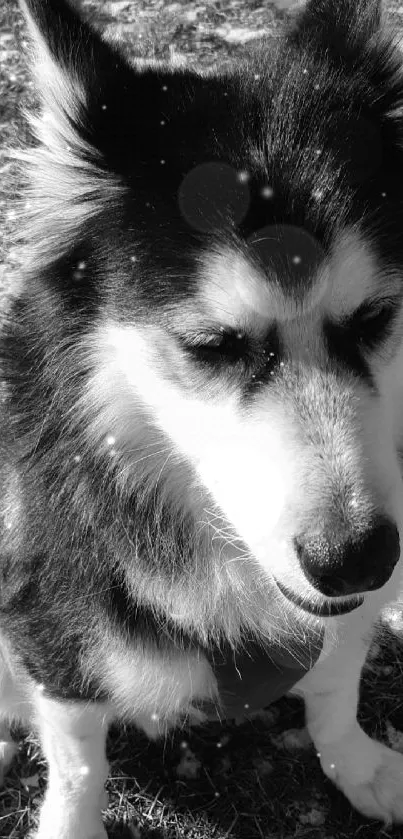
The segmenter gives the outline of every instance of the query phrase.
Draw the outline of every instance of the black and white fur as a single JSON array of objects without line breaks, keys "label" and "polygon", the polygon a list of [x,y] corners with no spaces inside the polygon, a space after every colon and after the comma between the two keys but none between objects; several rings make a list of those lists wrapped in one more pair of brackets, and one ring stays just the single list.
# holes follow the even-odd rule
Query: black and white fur
[{"label": "black and white fur", "polygon": [[295,629],[326,635],[320,660],[297,687],[305,697],[308,725],[324,770],[362,813],[387,821],[403,821],[403,757],[367,737],[356,722],[359,679],[377,613],[399,588],[399,535],[403,526],[403,490],[400,463],[403,382],[402,317],[403,227],[402,62],[384,27],[379,0],[312,0],[289,33],[233,68],[204,73],[152,63],[133,65],[82,21],[65,0],[27,0],[23,5],[31,35],[42,112],[30,120],[38,142],[20,154],[29,180],[24,218],[25,261],[22,279],[5,317],[1,345],[2,412],[0,441],[1,567],[0,591],[2,754],[4,770],[14,754],[6,722],[16,717],[37,728],[49,766],[49,783],[35,839],[105,839],[101,811],[108,768],[103,748],[112,719],[131,720],[154,737],[185,719],[202,723],[208,707],[221,707],[210,655],[225,645],[236,651],[248,637],[267,645],[273,639],[292,651]]}]

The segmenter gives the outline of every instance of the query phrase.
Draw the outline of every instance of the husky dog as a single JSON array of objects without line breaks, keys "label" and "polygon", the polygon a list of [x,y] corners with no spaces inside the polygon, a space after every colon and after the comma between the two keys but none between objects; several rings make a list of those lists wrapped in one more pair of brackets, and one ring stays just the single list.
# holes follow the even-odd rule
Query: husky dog
[{"label": "husky dog", "polygon": [[399,454],[403,429],[403,235],[402,61],[384,26],[379,0],[312,0],[282,39],[232,67],[204,72],[152,63],[132,64],[98,35],[66,0],[24,0],[42,112],[30,118],[36,142],[20,154],[28,180],[24,228],[25,253],[22,277],[5,314],[1,342],[0,527],[1,753],[3,771],[14,756],[7,723],[16,717],[37,728],[49,767],[48,788],[40,814],[36,839],[106,839],[101,814],[106,776],[105,737],[113,719],[130,720],[153,737],[184,721],[199,722],[263,706],[294,685],[305,698],[308,727],[324,771],[363,814],[386,821],[403,821],[403,756],[368,738],[356,721],[359,680],[376,615],[398,590],[403,491]]}]

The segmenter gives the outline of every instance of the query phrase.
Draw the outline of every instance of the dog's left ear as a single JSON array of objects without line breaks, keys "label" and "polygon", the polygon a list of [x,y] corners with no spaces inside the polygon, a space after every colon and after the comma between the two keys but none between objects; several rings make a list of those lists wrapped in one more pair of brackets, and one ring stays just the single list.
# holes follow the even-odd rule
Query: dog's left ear
[{"label": "dog's left ear", "polygon": [[335,58],[338,54],[343,59],[366,48],[381,32],[383,28],[383,19],[382,0],[308,0],[306,7],[299,17],[293,39],[306,38],[313,44],[321,44]]}]

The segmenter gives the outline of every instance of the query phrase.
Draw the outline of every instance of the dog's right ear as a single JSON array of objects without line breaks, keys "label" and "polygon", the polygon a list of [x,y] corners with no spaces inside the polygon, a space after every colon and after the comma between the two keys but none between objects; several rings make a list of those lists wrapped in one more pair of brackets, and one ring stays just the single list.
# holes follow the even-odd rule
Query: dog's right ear
[{"label": "dog's right ear", "polygon": [[[109,207],[116,207],[121,195],[122,186],[110,162],[117,135],[126,137],[126,120],[136,111],[132,103],[141,99],[141,92],[137,88],[141,81],[123,57],[80,17],[73,6],[65,0],[19,0],[28,28],[33,70],[42,107],[28,112],[30,125],[39,144],[33,148],[19,150],[17,157],[25,164],[30,176],[29,197],[29,237],[37,243],[35,263],[39,264],[48,251],[61,253],[74,236],[77,225],[99,213],[107,198]],[[115,158],[122,158],[118,147]]]},{"label": "dog's right ear", "polygon": [[94,105],[94,96],[97,100],[102,94],[102,73],[104,67],[125,68],[125,64],[118,51],[102,40],[101,36],[87,23],[82,19],[71,4],[65,0],[20,0],[20,4],[26,20],[32,49],[33,67],[37,82],[37,87],[45,109],[60,109],[60,102],[70,116],[70,111],[76,112],[78,106],[84,107],[89,99]]}]

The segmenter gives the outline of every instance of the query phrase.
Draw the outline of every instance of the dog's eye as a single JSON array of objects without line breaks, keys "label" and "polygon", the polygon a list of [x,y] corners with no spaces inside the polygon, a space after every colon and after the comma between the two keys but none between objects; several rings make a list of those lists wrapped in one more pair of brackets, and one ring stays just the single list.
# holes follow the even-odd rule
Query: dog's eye
[{"label": "dog's eye", "polygon": [[248,352],[248,344],[247,339],[244,333],[240,331],[230,330],[221,330],[215,333],[198,334],[193,336],[185,342],[185,349],[193,355],[196,360],[214,365],[223,364],[233,364],[245,359]]},{"label": "dog's eye", "polygon": [[368,362],[368,354],[378,349],[389,336],[394,319],[398,310],[397,304],[393,301],[386,301],[376,305],[372,303],[363,304],[349,317],[338,323],[329,319],[324,326],[324,332],[330,356],[348,369],[367,380],[371,380],[371,374]]},{"label": "dog's eye", "polygon": [[348,326],[358,343],[366,350],[373,350],[383,341],[387,339],[396,311],[396,306],[389,302],[382,305],[376,306],[368,304],[363,304],[348,321]]}]

